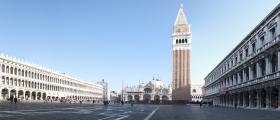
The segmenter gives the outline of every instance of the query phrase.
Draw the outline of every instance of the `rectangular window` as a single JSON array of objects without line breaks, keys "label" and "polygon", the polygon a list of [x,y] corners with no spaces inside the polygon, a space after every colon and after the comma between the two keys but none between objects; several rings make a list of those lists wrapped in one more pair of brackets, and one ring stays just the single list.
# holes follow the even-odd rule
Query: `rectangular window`
[{"label": "rectangular window", "polygon": [[276,36],[275,27],[273,27],[270,31],[270,33],[273,40]]},{"label": "rectangular window", "polygon": [[241,51],[239,57],[240,59],[238,60],[242,61],[243,57],[243,53]]},{"label": "rectangular window", "polygon": [[265,44],[264,36],[263,35],[260,39],[260,42],[262,46]]},{"label": "rectangular window", "polygon": [[253,43],[252,44],[252,52],[253,54],[256,50],[256,46],[255,42]]},{"label": "rectangular window", "polygon": [[247,57],[249,53],[248,52],[248,48],[246,48],[245,51],[245,56]]}]

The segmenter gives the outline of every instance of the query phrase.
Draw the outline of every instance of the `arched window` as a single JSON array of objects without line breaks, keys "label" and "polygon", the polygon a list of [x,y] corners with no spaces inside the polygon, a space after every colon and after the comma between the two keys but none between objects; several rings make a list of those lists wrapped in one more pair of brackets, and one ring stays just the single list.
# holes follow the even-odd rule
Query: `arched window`
[{"label": "arched window", "polygon": [[196,93],[196,89],[193,89],[193,93]]},{"label": "arched window", "polygon": [[2,71],[4,74],[5,70],[5,65],[2,65]]},{"label": "arched window", "polygon": [[185,39],[185,43],[188,43],[188,41],[189,40]]},{"label": "arched window", "polygon": [[178,39],[176,39],[176,44],[178,44]]},{"label": "arched window", "polygon": [[9,66],[6,66],[6,73],[9,73]]},{"label": "arched window", "polygon": [[181,43],[181,39],[179,39],[179,45]]}]

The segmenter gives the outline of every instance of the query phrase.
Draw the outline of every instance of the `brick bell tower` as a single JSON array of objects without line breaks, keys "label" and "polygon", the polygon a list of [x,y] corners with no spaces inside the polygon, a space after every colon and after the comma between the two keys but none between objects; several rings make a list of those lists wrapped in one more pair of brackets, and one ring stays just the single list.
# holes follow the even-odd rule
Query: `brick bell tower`
[{"label": "brick bell tower", "polygon": [[191,101],[191,93],[190,88],[191,90],[190,81],[190,54],[192,35],[190,29],[190,27],[185,16],[184,10],[183,8],[183,4],[181,4],[173,29],[173,35],[172,33],[173,42],[172,40],[173,50],[173,68],[172,95],[172,101],[175,103],[186,103]]}]

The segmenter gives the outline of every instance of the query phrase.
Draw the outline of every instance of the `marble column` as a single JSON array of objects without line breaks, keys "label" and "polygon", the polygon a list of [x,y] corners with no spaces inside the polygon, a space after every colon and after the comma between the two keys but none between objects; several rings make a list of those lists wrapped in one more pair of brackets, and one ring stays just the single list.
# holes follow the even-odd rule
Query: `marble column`
[{"label": "marble column", "polygon": [[246,107],[246,95],[243,91],[243,107]]},{"label": "marble column", "polygon": [[272,89],[268,88],[265,90],[267,91],[266,94],[266,107],[267,109],[271,108],[271,90]]},{"label": "marble column", "polygon": [[252,67],[253,69],[252,65],[250,66],[249,67],[249,80],[252,80],[253,78],[253,71]]},{"label": "marble column", "polygon": [[261,66],[260,62],[257,62],[256,67],[257,78],[261,77]]},{"label": "marble column", "polygon": [[269,56],[265,58],[266,70],[266,75],[270,74],[271,72],[271,65],[270,56]]}]

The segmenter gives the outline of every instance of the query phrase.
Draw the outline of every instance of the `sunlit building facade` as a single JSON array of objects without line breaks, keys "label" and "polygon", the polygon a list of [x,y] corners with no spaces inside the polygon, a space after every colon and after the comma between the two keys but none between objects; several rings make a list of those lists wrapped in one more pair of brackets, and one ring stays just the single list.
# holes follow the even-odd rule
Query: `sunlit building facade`
[{"label": "sunlit building facade", "polygon": [[0,75],[1,76],[0,89],[1,94],[0,99],[1,101],[5,101],[10,98],[17,98],[21,101],[43,101],[48,100],[55,101],[63,99],[66,100],[97,100],[102,99],[102,95],[103,89],[101,85],[96,84],[81,80],[67,75],[63,73],[56,72],[38,65],[31,64],[21,60],[1,54],[0,57],[0,64],[1,68]]},{"label": "sunlit building facade", "polygon": [[139,101],[147,103],[156,102],[154,103],[159,103],[163,101],[168,101],[172,100],[172,96],[171,98],[172,93],[172,89],[170,85],[169,86],[165,86],[161,80],[157,78],[158,79],[154,79],[145,84],[146,83],[142,83],[138,85],[128,86],[125,87],[123,93],[123,97],[124,101],[132,101],[139,102]]},{"label": "sunlit building facade", "polygon": [[203,96],[205,101],[213,102],[214,105],[226,106],[231,107],[253,108],[260,109],[271,109],[280,108],[280,51],[280,4],[275,9],[268,14],[237,46],[207,75],[205,79],[204,94]]}]

